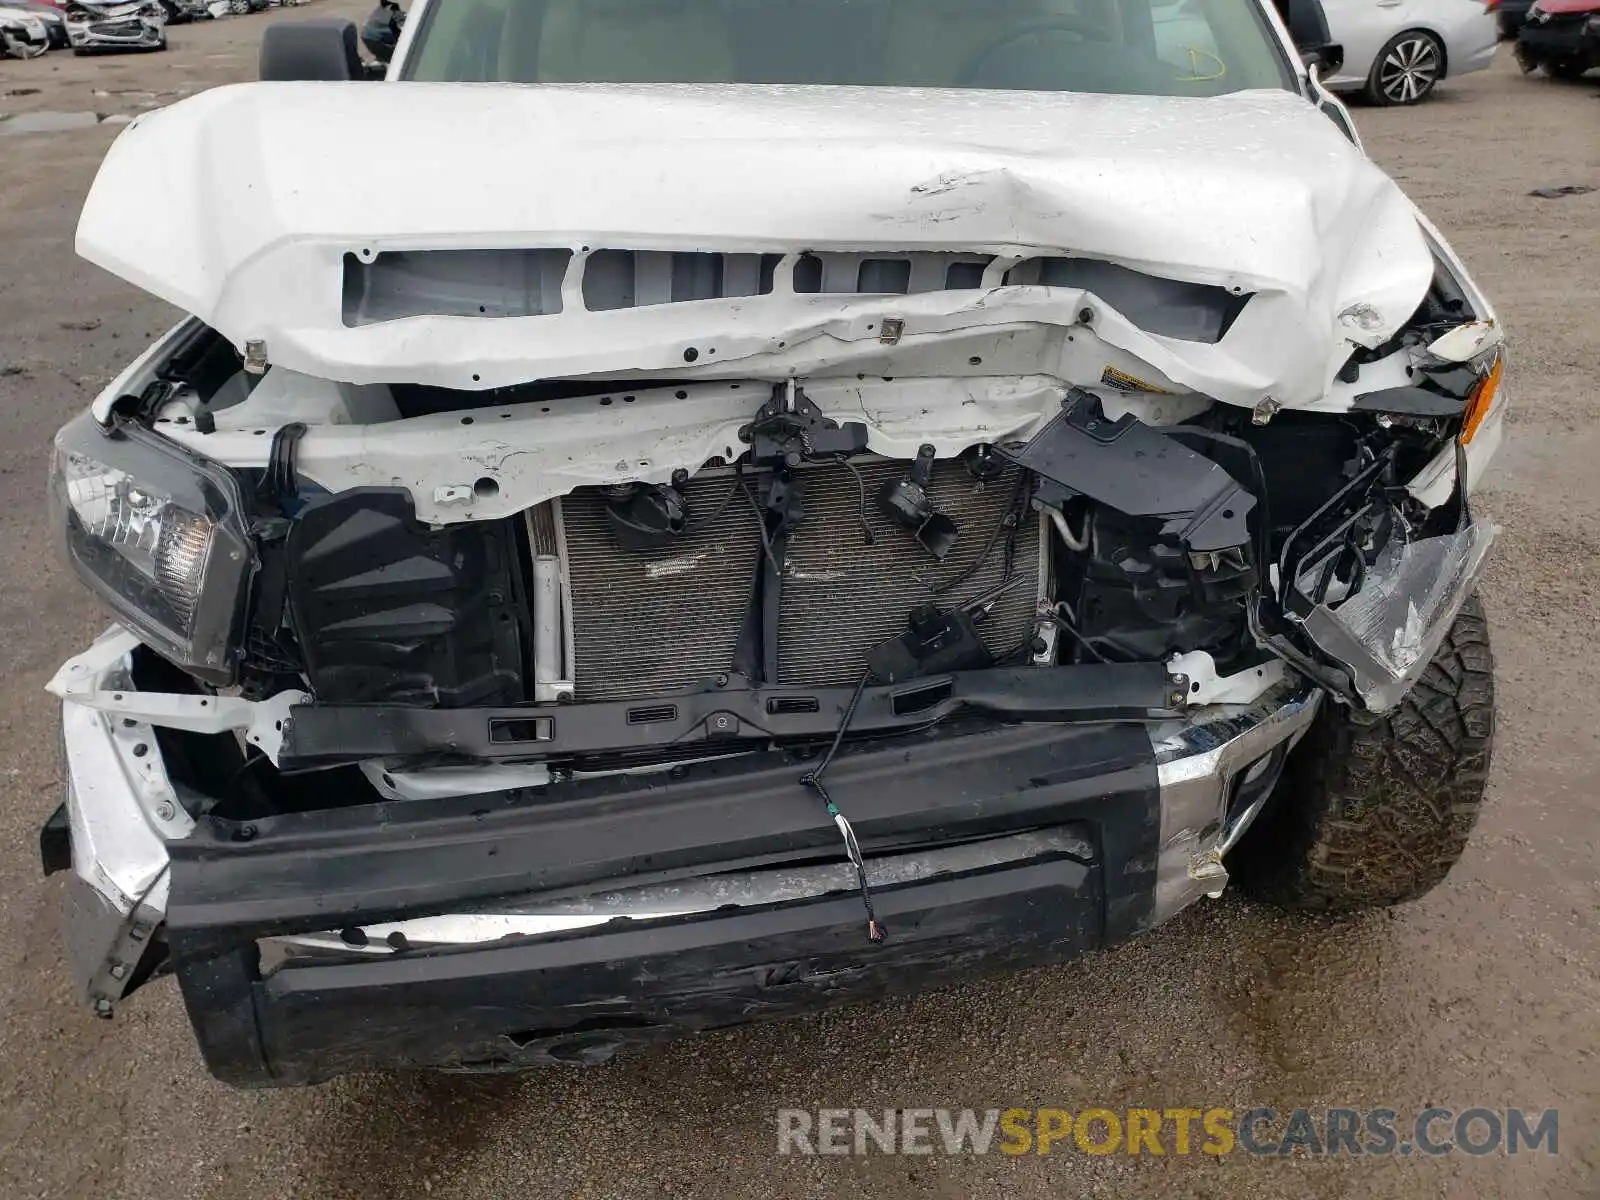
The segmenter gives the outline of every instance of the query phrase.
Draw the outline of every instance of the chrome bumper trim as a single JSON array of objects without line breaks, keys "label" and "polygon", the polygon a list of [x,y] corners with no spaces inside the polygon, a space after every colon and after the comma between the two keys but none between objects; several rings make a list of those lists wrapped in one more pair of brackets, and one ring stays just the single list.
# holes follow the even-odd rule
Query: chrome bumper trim
[{"label": "chrome bumper trim", "polygon": [[1256,803],[1229,826],[1226,814],[1236,778],[1281,745],[1298,740],[1314,718],[1323,694],[1306,683],[1283,684],[1250,705],[1213,706],[1199,711],[1188,722],[1172,722],[1151,728],[1152,743],[1157,759],[1162,812],[1154,924],[1164,921],[1202,896],[1219,896],[1229,880],[1222,856],[1236,843],[1262,806]]},{"label": "chrome bumper trim", "polygon": [[[82,999],[101,1015],[108,1015],[127,990],[153,935],[165,917],[170,880],[167,841],[188,836],[195,825],[172,789],[151,725],[141,720],[115,716],[67,699],[62,705],[62,738],[66,770],[65,797],[71,843],[71,878],[67,886],[65,936],[68,960]],[[103,687],[131,689],[126,655],[105,665],[96,682]]]},{"label": "chrome bumper trim", "polygon": [[[791,903],[854,890],[858,886],[854,870],[847,861],[749,871],[681,880],[566,899],[535,898],[523,905],[498,903],[492,911],[467,912],[316,933],[259,939],[261,970],[265,976],[295,958],[389,954],[405,950],[484,944],[501,940],[581,931],[615,921],[650,922],[729,909]],[[979,842],[869,860],[865,868],[872,887],[883,888],[949,874],[985,869],[1053,854],[1063,854],[1087,862],[1095,858],[1094,846],[1068,831],[1057,829],[1000,837]]]}]

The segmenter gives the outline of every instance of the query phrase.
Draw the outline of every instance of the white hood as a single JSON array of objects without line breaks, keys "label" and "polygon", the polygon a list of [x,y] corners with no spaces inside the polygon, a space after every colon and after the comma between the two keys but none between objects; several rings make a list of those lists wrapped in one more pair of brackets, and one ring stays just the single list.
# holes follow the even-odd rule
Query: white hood
[{"label": "white hood", "polygon": [[[426,382],[471,389],[575,375],[812,376],[891,368],[901,375],[962,373],[932,351],[942,340],[982,336],[992,351],[979,373],[1073,377],[1066,341],[1087,296],[1073,288],[1013,286],[892,296],[783,293],[590,313],[571,301],[560,314],[516,317],[419,316],[347,328],[341,305],[345,255],[433,249],[571,248],[579,265],[587,249],[748,252],[957,251],[1020,258],[1048,255],[1102,259],[1154,275],[1256,294],[1217,344],[1153,336],[1101,306],[1094,339],[1154,368],[1140,377],[1237,404],[1315,404],[1353,344],[1378,345],[1410,318],[1433,276],[1434,260],[1410,201],[1308,102],[1287,92],[1247,92],[1207,100],[1062,94],[713,86],[553,86],[299,83],[221,87],[136,120],[110,150],[84,207],[76,244],[81,255],[207,322],[240,347],[259,339],[276,366],[347,383]],[[904,321],[903,338],[888,350],[877,332],[885,318]],[[689,367],[685,346],[715,348]]]}]

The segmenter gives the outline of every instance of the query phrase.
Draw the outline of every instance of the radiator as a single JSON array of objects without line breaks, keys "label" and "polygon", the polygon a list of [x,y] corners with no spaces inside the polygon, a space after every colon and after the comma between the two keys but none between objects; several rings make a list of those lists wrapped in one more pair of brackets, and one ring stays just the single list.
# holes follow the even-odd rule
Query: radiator
[{"label": "radiator", "polygon": [[[960,526],[958,541],[942,564],[875,509],[878,488],[905,472],[906,464],[877,460],[859,464],[873,544],[865,545],[857,477],[838,463],[806,467],[797,473],[807,515],[793,536],[786,559],[780,611],[779,682],[793,686],[852,684],[862,675],[868,649],[905,631],[910,610],[933,599],[943,607],[991,594],[1006,580],[1006,545],[1014,545],[1009,582],[978,626],[993,653],[1010,654],[1030,636],[1040,587],[1041,538],[1037,517],[1030,512],[1011,540],[1002,534],[984,556],[985,545],[1012,505],[1017,481],[1013,472],[981,487],[959,462],[937,463],[929,491],[936,505]],[[684,487],[692,519],[689,532],[666,548],[634,552],[618,547],[607,524],[604,492],[582,488],[534,519],[535,542],[551,537],[553,518],[561,522],[570,594],[576,700],[596,701],[690,691],[730,670],[762,555],[759,515],[746,497],[732,494],[731,473],[703,472]],[[971,570],[981,555],[983,562],[943,597],[933,590]],[[752,473],[746,483],[759,501],[762,480]]]}]

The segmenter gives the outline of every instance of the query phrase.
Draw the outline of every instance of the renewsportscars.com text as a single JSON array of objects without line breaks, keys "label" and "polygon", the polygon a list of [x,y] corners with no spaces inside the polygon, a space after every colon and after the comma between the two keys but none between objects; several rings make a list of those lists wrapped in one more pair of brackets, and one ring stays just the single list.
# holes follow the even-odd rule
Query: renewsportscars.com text
[{"label": "renewsportscars.com text", "polygon": [[1432,1107],[1407,1117],[1386,1108],[1175,1108],[1030,1108],[780,1109],[777,1114],[777,1152],[781,1155],[951,1155],[1083,1153],[1093,1155],[1191,1155],[1316,1156],[1503,1155],[1559,1153],[1559,1112],[1555,1109],[1494,1108],[1480,1106],[1458,1109]]}]

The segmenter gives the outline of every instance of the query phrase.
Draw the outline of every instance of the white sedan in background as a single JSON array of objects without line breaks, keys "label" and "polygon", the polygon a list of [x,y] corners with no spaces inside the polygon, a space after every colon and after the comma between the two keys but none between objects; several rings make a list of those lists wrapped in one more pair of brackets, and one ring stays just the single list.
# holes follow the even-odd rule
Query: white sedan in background
[{"label": "white sedan in background", "polygon": [[1491,64],[1498,39],[1497,19],[1481,0],[1323,0],[1333,40],[1344,45],[1344,65],[1324,83],[1333,91],[1360,91],[1369,101],[1381,105],[1411,105],[1427,97],[1441,79],[1485,69]]},{"label": "white sedan in background", "polygon": [[[1482,0],[1322,0],[1333,41],[1344,46],[1344,62],[1338,71],[1323,81],[1334,92],[1358,92],[1379,105],[1408,105],[1426,98],[1441,79],[1487,68],[1492,61],[1498,37],[1496,17]],[[1212,35],[1208,10],[1229,0],[1157,0],[1152,9],[1159,57],[1200,77],[1222,76],[1229,68]]]},{"label": "white sedan in background", "polygon": [[0,59],[9,57],[30,58],[46,53],[50,46],[49,28],[39,14],[17,7],[0,5]]}]

